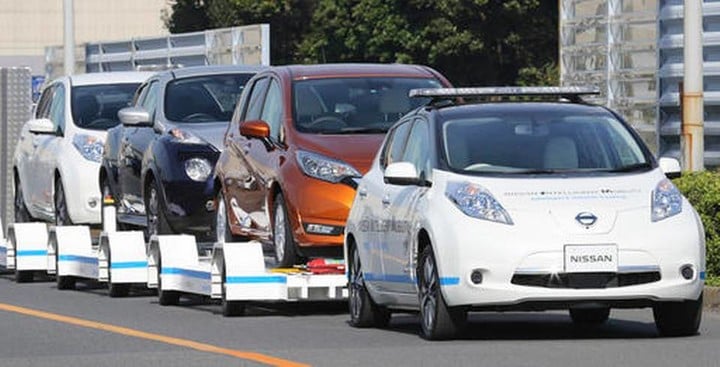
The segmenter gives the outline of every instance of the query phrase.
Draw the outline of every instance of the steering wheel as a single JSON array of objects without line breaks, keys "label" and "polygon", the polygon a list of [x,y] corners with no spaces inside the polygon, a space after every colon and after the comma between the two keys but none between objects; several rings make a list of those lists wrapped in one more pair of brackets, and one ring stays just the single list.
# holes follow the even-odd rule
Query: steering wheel
[{"label": "steering wheel", "polygon": [[197,112],[198,113],[193,113],[182,118],[182,122],[187,122],[195,120],[202,120],[213,121],[218,119],[216,117],[212,115],[207,113]]},{"label": "steering wheel", "polygon": [[316,128],[319,126],[328,126],[337,127],[339,130],[347,126],[346,122],[340,117],[334,114],[325,114],[327,115],[322,115],[315,119],[305,125],[305,127],[310,128]]}]

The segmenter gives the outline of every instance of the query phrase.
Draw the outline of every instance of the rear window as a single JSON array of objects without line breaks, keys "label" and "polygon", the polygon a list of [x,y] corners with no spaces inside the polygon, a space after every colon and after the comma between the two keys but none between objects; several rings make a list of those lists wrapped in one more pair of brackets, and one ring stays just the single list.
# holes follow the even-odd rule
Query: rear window
[{"label": "rear window", "polygon": [[71,109],[74,122],[76,126],[86,129],[97,130],[106,130],[119,124],[118,110],[129,106],[136,90],[140,84],[138,83],[125,83],[121,84],[98,85],[86,86],[76,86],[72,88],[71,96]]},{"label": "rear window", "polygon": [[247,82],[254,74],[244,73],[242,74],[227,74],[192,77],[175,80],[168,83],[166,87],[166,94],[164,104],[165,116],[168,120],[176,122],[195,123],[229,121],[233,113],[236,104]]},{"label": "rear window", "polygon": [[420,88],[436,88],[441,86],[438,80],[423,78],[379,77],[369,78],[333,78],[298,81],[293,84],[293,117],[298,131],[307,133],[330,134],[365,133],[384,133],[404,114],[428,102],[427,98],[409,98],[408,94],[411,89]]}]

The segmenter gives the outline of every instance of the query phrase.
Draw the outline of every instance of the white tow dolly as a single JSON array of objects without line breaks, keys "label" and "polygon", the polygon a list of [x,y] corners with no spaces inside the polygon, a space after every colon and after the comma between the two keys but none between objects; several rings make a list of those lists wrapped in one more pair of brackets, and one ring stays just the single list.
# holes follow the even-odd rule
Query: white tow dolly
[{"label": "white tow dolly", "polygon": [[48,235],[46,223],[36,222],[29,223],[12,223],[8,225],[7,235],[7,239],[3,241],[2,230],[0,229],[0,259],[0,266],[2,266],[7,270],[14,270],[16,282],[21,283],[33,281],[35,272],[45,272],[47,269],[46,257],[47,253],[47,241]]},{"label": "white tow dolly", "polygon": [[173,305],[178,303],[181,294],[186,293],[207,296],[214,299],[221,299],[223,316],[238,316],[244,314],[246,301],[339,301],[347,298],[347,277],[343,274],[316,274],[288,269],[272,269],[266,262],[260,242],[216,243],[210,247],[198,246],[193,236],[185,235],[163,235],[151,238],[148,250],[148,287],[158,288],[159,301],[160,305]]},{"label": "white tow dolly", "polygon": [[142,231],[129,231],[119,232],[115,230],[115,209],[111,206],[103,207],[104,223],[104,229],[95,245],[93,243],[89,226],[59,226],[50,228],[47,242],[47,274],[55,274],[58,290],[74,289],[76,280],[83,279],[94,280],[107,283],[110,297],[119,297],[128,295],[131,284],[145,284],[148,278],[146,248]]}]

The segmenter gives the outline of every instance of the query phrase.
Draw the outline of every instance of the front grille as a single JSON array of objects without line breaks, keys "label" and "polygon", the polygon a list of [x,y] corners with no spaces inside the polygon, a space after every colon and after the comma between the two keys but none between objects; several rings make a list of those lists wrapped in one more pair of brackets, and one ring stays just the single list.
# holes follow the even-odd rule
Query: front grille
[{"label": "front grille", "polygon": [[512,279],[511,283],[517,285],[550,288],[591,289],[612,288],[651,283],[661,280],[660,272],[654,271],[652,272],[620,273],[599,272],[595,273],[567,273],[545,274],[515,274]]}]

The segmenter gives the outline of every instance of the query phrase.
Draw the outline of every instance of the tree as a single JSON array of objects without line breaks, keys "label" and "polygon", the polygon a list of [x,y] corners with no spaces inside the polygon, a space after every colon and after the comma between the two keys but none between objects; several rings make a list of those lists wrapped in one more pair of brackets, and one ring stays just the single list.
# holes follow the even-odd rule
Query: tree
[{"label": "tree", "polygon": [[166,28],[172,33],[178,33],[198,31],[207,29],[209,25],[207,2],[202,0],[176,0],[171,3],[171,12],[163,9],[162,18]]}]

